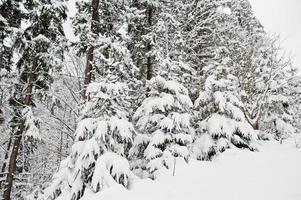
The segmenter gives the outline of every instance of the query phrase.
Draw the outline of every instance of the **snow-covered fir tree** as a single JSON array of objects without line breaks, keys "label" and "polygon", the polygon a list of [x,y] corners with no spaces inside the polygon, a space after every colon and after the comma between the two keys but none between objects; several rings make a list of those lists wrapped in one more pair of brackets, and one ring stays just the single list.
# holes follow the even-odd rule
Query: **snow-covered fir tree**
[{"label": "snow-covered fir tree", "polygon": [[[73,25],[75,33],[79,38],[79,41],[74,44],[79,55],[86,55],[86,64],[84,86],[82,93],[84,95],[86,86],[94,79],[110,76],[110,80],[122,78],[129,80],[130,78],[125,76],[136,71],[135,67],[132,62],[131,56],[127,48],[128,32],[128,26],[130,18],[128,15],[132,12],[129,8],[129,3],[124,1],[105,0],[100,3],[99,0],[95,0],[90,2],[79,0],[81,1],[77,1],[77,12],[73,20]],[[130,73],[120,73],[125,71]],[[120,70],[116,70],[118,67]]]},{"label": "snow-covered fir tree", "polygon": [[187,52],[185,52],[186,41],[185,34],[183,30],[183,24],[186,23],[186,11],[187,2],[183,1],[165,1],[158,4],[160,5],[158,10],[157,23],[153,27],[155,36],[155,40],[154,49],[156,49],[155,58],[156,68],[155,70],[157,74],[163,77],[167,77],[171,80],[173,80],[181,84],[186,88],[190,88],[189,95],[194,93],[192,85],[195,83],[196,71],[189,59],[187,59]]},{"label": "snow-covered fir tree", "polygon": [[1,72],[2,71],[7,70],[11,70],[12,69],[12,65],[13,49],[12,45],[14,38],[15,32],[20,28],[22,15],[24,14],[21,10],[20,6],[21,1],[19,0],[14,0],[12,1],[1,1],[0,4],[0,57],[0,78],[2,73]]},{"label": "snow-covered fir tree", "polygon": [[263,113],[264,117],[261,121],[261,128],[266,134],[270,134],[274,138],[282,142],[282,140],[291,137],[299,131],[295,122],[295,119],[298,118],[297,112],[296,112],[299,108],[295,106],[295,102],[300,98],[296,97],[296,91],[298,95],[298,90],[296,86],[298,85],[298,81],[296,81],[296,85],[292,85],[289,79],[292,79],[291,75],[288,70],[281,69],[281,67],[286,66],[281,63],[275,63],[278,72],[273,72],[273,78],[270,79],[270,83],[264,103]]},{"label": "snow-covered fir tree", "polygon": [[10,121],[13,114],[9,108],[9,99],[11,95],[12,89],[12,85],[14,81],[14,74],[12,73],[13,63],[13,49],[12,45],[16,31],[20,28],[21,22],[21,11],[19,5],[19,1],[1,1],[0,4],[0,89],[1,93],[0,108],[0,137],[2,141],[0,145],[3,147],[1,151],[0,158],[0,168],[1,166],[0,182],[1,194],[3,193],[2,188],[4,188],[5,172],[7,168],[7,160],[9,156],[9,152],[11,145],[12,141],[10,135],[9,121]]},{"label": "snow-covered fir tree", "polygon": [[[81,116],[77,125],[75,132],[75,140],[69,156],[61,162],[61,166],[52,183],[45,191],[43,198],[48,199],[64,198],[65,199],[79,199],[85,194],[92,192],[95,193],[102,191],[105,187],[121,184],[127,189],[130,185],[131,179],[135,178],[131,171],[127,158],[136,132],[133,126],[129,120],[130,116],[132,97],[129,93],[136,79],[134,75],[136,74],[137,70],[133,63],[127,46],[128,32],[128,9],[127,4],[121,1],[108,1],[103,2],[95,7],[95,1],[89,3],[85,1],[78,1],[78,11],[74,20],[75,33],[79,35],[81,42],[77,43],[75,47],[79,52],[84,52],[92,48],[92,53],[93,57],[89,59],[90,51],[87,52],[87,61],[91,65],[89,69],[90,83],[85,90],[85,100],[82,106]],[[99,21],[91,27],[91,21],[101,18],[107,20]]]},{"label": "snow-covered fir tree", "polygon": [[[204,44],[210,50],[202,53],[202,48],[196,48],[201,51],[196,58],[202,62],[201,69],[198,69],[204,81],[201,81],[201,88],[198,99],[195,102],[195,120],[198,125],[197,132],[197,136],[194,142],[194,151],[198,159],[205,160],[211,159],[214,155],[227,149],[233,146],[254,150],[253,143],[257,138],[257,134],[253,129],[246,119],[244,112],[242,110],[243,104],[240,98],[242,92],[240,88],[238,76],[239,68],[242,67],[237,61],[236,55],[232,54],[241,50],[239,42],[243,33],[239,25],[239,21],[228,6],[220,1],[212,1],[209,3],[202,2],[196,5],[198,10],[204,10],[211,13],[210,15],[201,15],[206,20],[199,22],[209,26],[205,32],[205,37]],[[212,10],[207,8],[211,6]],[[203,39],[201,34],[200,40]],[[202,56],[206,54],[209,56]]]},{"label": "snow-covered fir tree", "polygon": [[133,169],[137,169],[138,174],[140,169],[145,170],[150,173],[152,173],[163,167],[170,168],[173,166],[175,157],[183,157],[187,162],[190,156],[189,147],[192,140],[193,130],[190,123],[191,118],[190,113],[190,108],[192,107],[192,103],[188,95],[188,90],[180,84],[171,80],[166,81],[163,77],[158,76],[151,79],[149,83],[149,88],[148,97],[143,101],[141,105],[136,111],[134,115],[135,124],[140,133],[135,139],[133,146],[130,152],[133,162]]},{"label": "snow-covered fir tree", "polygon": [[208,76],[204,85],[204,90],[201,91],[198,99],[196,100],[195,105],[197,120],[198,126],[196,139],[194,143],[194,151],[198,159],[204,160],[211,159],[214,155],[227,149],[233,146],[240,148],[247,148],[254,151],[253,143],[257,138],[257,134],[252,127],[247,121],[243,112],[241,109],[242,103],[239,98],[238,87],[238,79],[227,69],[231,68],[231,62],[225,59],[224,63],[217,63],[208,67],[205,71]]},{"label": "snow-covered fir tree", "polygon": [[184,38],[184,43],[183,47],[185,54],[184,53],[185,62],[189,64],[196,72],[192,85],[197,86],[196,88],[191,88],[193,95],[193,100],[197,99],[197,94],[201,84],[203,74],[202,69],[209,64],[210,61],[214,59],[216,52],[216,44],[217,37],[221,37],[221,30],[217,26],[222,23],[223,18],[225,15],[220,8],[223,8],[223,5],[221,1],[217,0],[209,1],[211,0],[198,1],[192,1],[183,2],[184,6],[184,16],[181,23],[182,34]]},{"label": "snow-covered fir tree", "polygon": [[41,96],[41,91],[47,89],[51,82],[51,73],[55,68],[59,68],[63,56],[64,44],[64,34],[62,24],[66,16],[66,9],[65,4],[61,1],[35,1],[19,3],[23,8],[22,12],[24,17],[20,19],[27,25],[19,29],[16,38],[17,38],[13,45],[18,52],[16,67],[16,81],[14,82],[12,96],[10,100],[10,106],[14,113],[13,117],[10,123],[12,128],[12,142],[10,154],[7,167],[7,175],[5,183],[4,199],[17,198],[24,199],[23,191],[29,188],[23,188],[23,182],[20,187],[14,189],[15,194],[11,195],[13,187],[13,180],[18,178],[14,176],[20,175],[22,181],[22,175],[27,173],[29,169],[27,162],[24,158],[20,165],[19,154],[23,154],[23,158],[29,156],[35,143],[34,141],[40,139],[38,131],[38,121],[34,115],[35,99]]},{"label": "snow-covered fir tree", "polygon": [[45,199],[55,199],[59,197],[66,199],[79,199],[87,192],[99,192],[105,187],[109,187],[115,184],[120,184],[125,187],[129,187],[131,179],[134,177],[130,170],[129,164],[126,158],[133,141],[135,133],[134,126],[128,120],[128,113],[127,108],[129,103],[127,102],[128,89],[126,84],[118,82],[113,83],[109,82],[102,82],[100,83],[91,83],[87,89],[87,95],[88,99],[81,113],[81,119],[78,124],[75,133],[75,142],[72,147],[71,154],[62,162],[58,173],[54,176],[54,180],[50,187],[46,190]]},{"label": "snow-covered fir tree", "polygon": [[[288,80],[289,87],[290,89],[289,93],[290,98],[289,107],[291,107],[292,110],[291,111],[293,119],[292,120],[292,124],[297,130],[299,134],[301,131],[301,124],[299,123],[301,118],[301,79],[300,75],[296,75],[295,72],[291,75],[293,76]],[[300,144],[301,146],[301,143]]]}]

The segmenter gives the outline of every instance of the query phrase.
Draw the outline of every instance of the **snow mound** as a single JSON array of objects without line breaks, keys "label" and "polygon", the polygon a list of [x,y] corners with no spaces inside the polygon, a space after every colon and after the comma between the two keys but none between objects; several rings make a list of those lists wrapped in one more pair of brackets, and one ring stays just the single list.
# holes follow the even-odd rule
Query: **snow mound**
[{"label": "snow mound", "polygon": [[132,187],[129,191],[119,188],[119,186],[110,187],[96,194],[90,193],[85,195],[81,200],[94,200],[98,199],[107,200],[114,200],[118,199],[129,200],[164,200],[168,199],[179,200],[187,199],[194,200],[204,199],[209,200],[255,200],[301,200],[301,149],[295,148],[294,140],[285,140],[283,146],[276,142],[266,142],[259,147],[259,152],[242,151],[238,149],[231,149],[225,152],[212,162],[191,160],[188,165],[177,158],[175,176],[172,176],[172,170],[162,169],[157,171],[158,178],[154,182],[149,179],[135,180]]}]

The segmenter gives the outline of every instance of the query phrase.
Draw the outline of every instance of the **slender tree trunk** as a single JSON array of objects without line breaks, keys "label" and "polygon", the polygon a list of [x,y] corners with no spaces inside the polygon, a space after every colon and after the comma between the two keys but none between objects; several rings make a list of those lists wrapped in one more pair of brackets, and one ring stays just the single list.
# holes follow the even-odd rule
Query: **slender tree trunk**
[{"label": "slender tree trunk", "polygon": [[93,55],[94,47],[92,46],[91,45],[88,49],[87,53],[87,57],[85,71],[84,78],[84,82],[82,94],[82,99],[85,100],[87,99],[86,92],[87,87],[90,82],[91,82],[92,78],[92,72],[93,68],[92,64],[93,60]]},{"label": "slender tree trunk", "polygon": [[[92,79],[93,61],[94,46],[91,43],[88,47],[87,52],[86,64],[84,78],[84,83],[82,93],[82,99],[85,100],[87,99],[86,92],[86,91],[88,84],[90,84]],[[92,34],[96,34],[99,30],[98,31],[99,17],[99,0],[92,0],[92,17],[91,28]]]},{"label": "slender tree trunk", "polygon": [[[147,46],[147,51],[148,55],[147,60],[147,80],[150,80],[153,76],[154,72],[153,71],[153,59],[151,54],[152,48],[152,41],[148,41]],[[153,7],[152,5],[148,5],[147,13],[147,17],[148,23],[149,31],[151,31],[153,24]]]},{"label": "slender tree trunk", "polygon": [[[25,120],[21,118],[20,123],[15,135],[11,137],[13,137],[13,142],[11,154],[9,160],[8,171],[4,185],[4,192],[3,196],[4,200],[11,200],[11,192],[15,173],[16,169],[17,159],[19,151],[23,133],[25,129]],[[31,70],[28,79],[28,85],[25,91],[26,91],[25,97],[24,100],[24,106],[30,106],[32,103],[32,98],[33,86],[35,78],[35,73],[37,66],[37,60],[35,59]]]},{"label": "slender tree trunk", "polygon": [[16,168],[17,158],[21,141],[23,130],[24,132],[24,123],[23,120],[14,138],[14,142],[12,152],[9,161],[8,171],[7,176],[5,181],[4,190],[4,194],[3,196],[4,200],[11,200],[11,196],[10,198],[13,183],[14,175]]},{"label": "slender tree trunk", "polygon": [[252,125],[253,129],[255,130],[259,130],[259,120],[256,120]]}]

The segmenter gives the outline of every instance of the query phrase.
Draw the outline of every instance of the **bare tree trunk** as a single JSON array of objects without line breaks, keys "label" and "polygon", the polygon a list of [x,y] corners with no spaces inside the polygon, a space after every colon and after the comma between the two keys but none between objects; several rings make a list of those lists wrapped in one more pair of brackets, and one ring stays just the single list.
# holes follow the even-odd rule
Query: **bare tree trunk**
[{"label": "bare tree trunk", "polygon": [[7,176],[5,181],[4,190],[4,194],[3,196],[4,200],[9,200],[12,198],[10,197],[13,183],[14,175],[16,168],[17,158],[21,141],[23,130],[24,132],[24,123],[23,120],[15,136],[14,141],[13,147],[9,161],[8,171]]},{"label": "bare tree trunk", "polygon": [[[88,84],[90,84],[92,79],[93,61],[94,46],[91,43],[88,47],[87,54],[87,58],[86,63],[84,83],[82,93],[82,99],[85,100],[87,99],[86,92],[86,91]],[[96,34],[98,32],[99,16],[99,0],[93,0],[92,3],[92,17],[91,28],[92,34]]]},{"label": "bare tree trunk", "polygon": [[93,60],[93,55],[94,47],[92,46],[91,45],[88,49],[87,54],[87,58],[85,71],[84,78],[84,83],[82,93],[82,99],[85,100],[87,99],[86,92],[87,87],[90,82],[91,82],[92,78],[92,72],[93,68],[92,64]]},{"label": "bare tree trunk", "polygon": [[[147,51],[148,55],[147,60],[147,80],[150,80],[153,76],[153,61],[151,53],[152,49],[152,41],[148,41],[147,46]],[[147,17],[149,29],[150,32],[153,24],[153,9],[152,5],[148,5],[147,13]]]},{"label": "bare tree trunk", "polygon": [[[11,154],[9,160],[8,171],[4,185],[4,192],[3,196],[4,200],[11,200],[11,192],[15,173],[16,169],[17,159],[20,147],[20,144],[22,139],[22,135],[25,129],[25,120],[21,118],[20,123],[15,135],[11,136],[13,137],[13,144]],[[33,88],[35,77],[35,73],[37,66],[37,60],[35,59],[31,70],[28,79],[28,85],[25,91],[27,91],[26,92],[24,100],[24,106],[28,106],[31,105],[32,101],[32,96]]]}]

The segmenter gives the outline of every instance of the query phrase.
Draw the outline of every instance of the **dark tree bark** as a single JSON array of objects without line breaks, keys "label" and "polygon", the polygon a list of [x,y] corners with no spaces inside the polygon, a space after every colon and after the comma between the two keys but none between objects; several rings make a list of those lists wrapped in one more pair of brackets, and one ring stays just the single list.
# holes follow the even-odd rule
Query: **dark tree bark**
[{"label": "dark tree bark", "polygon": [[[148,55],[147,60],[147,80],[150,80],[153,76],[154,72],[153,67],[153,59],[151,53],[153,47],[152,46],[152,41],[148,41],[147,46],[147,51]],[[148,26],[150,30],[149,30],[150,32],[153,25],[153,7],[152,5],[148,5],[147,12],[147,16]]]},{"label": "dark tree bark", "polygon": [[90,82],[91,84],[92,76],[93,64],[92,66],[93,58],[94,47],[93,46],[89,46],[88,48],[86,62],[85,72],[84,77],[84,82],[82,94],[82,99],[85,100],[87,99],[86,92],[87,87]]},{"label": "dark tree bark", "polygon": [[[8,164],[8,170],[6,178],[4,185],[4,192],[3,196],[4,200],[11,200],[11,192],[15,173],[16,169],[17,159],[19,151],[23,133],[25,129],[25,119],[20,119],[20,124],[15,134],[13,136],[12,134],[12,139],[13,143],[11,153]],[[33,87],[35,79],[35,72],[37,68],[37,61],[35,58],[33,65],[29,74],[28,75],[28,83],[27,87],[25,91],[26,92],[23,104],[24,106],[28,106],[32,105],[32,97]]]},{"label": "dark tree bark", "polygon": [[[92,79],[93,61],[94,46],[91,43],[88,47],[87,52],[86,64],[84,78],[84,82],[82,94],[82,99],[85,100],[87,99],[86,92],[86,91],[88,84],[90,84]],[[92,34],[96,34],[99,30],[98,31],[99,17],[99,0],[93,0],[92,3],[92,17],[91,28]]]}]

